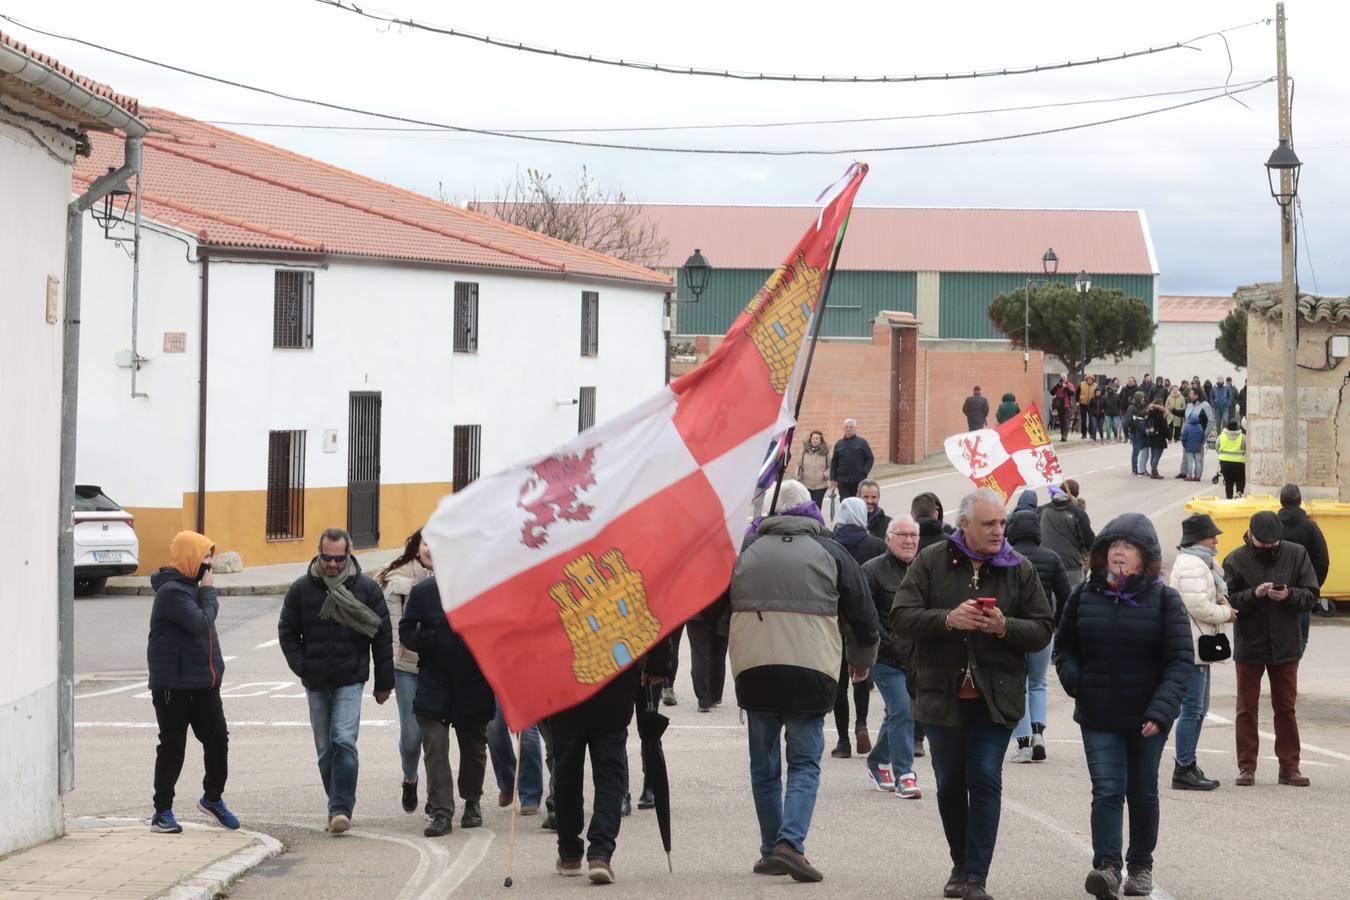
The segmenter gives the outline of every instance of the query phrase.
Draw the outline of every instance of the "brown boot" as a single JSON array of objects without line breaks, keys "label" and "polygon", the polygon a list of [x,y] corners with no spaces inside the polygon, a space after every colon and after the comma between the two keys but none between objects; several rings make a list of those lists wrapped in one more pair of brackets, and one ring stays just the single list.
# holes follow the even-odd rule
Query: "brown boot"
[{"label": "brown boot", "polygon": [[1255,775],[1254,770],[1246,769],[1242,769],[1235,781],[1235,785],[1240,786],[1253,786],[1255,783]]},{"label": "brown boot", "polygon": [[855,731],[856,747],[856,752],[861,756],[868,754],[872,748],[872,743],[868,731],[865,728]]},{"label": "brown boot", "polygon": [[772,850],[772,858],[782,865],[793,880],[800,882],[820,882],[823,878],[823,874],[812,866],[803,854],[799,853],[785,841],[779,841]]},{"label": "brown boot", "polygon": [[1282,785],[1305,787],[1310,785],[1310,779],[1296,770],[1286,773],[1281,773],[1278,777],[1278,783]]}]

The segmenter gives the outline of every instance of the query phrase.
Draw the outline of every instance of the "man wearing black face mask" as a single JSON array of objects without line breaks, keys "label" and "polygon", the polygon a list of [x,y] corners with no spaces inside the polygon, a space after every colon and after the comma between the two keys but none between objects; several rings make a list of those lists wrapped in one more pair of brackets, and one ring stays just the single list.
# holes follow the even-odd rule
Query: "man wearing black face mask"
[{"label": "man wearing black face mask", "polygon": [[1274,512],[1262,511],[1252,515],[1244,546],[1229,554],[1223,565],[1231,605],[1238,611],[1233,654],[1237,679],[1235,734],[1239,774],[1235,783],[1239,786],[1253,786],[1259,750],[1258,717],[1262,675],[1269,674],[1276,737],[1274,750],[1279,762],[1279,784],[1307,787],[1310,780],[1299,771],[1300,742],[1295,710],[1298,667],[1303,651],[1298,614],[1311,609],[1319,596],[1318,579],[1305,549],[1283,539],[1283,524]]}]

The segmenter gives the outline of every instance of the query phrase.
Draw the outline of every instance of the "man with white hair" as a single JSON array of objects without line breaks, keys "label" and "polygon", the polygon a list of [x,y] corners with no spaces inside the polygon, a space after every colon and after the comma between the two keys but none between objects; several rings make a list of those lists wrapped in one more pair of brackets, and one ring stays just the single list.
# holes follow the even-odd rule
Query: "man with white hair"
[{"label": "man with white hair", "polygon": [[857,434],[857,423],[855,419],[850,418],[843,421],[843,436],[836,442],[830,463],[830,476],[831,488],[837,490],[840,500],[856,496],[860,483],[868,478],[874,462],[874,455],[867,441]]},{"label": "man with white hair", "polygon": [[890,521],[885,536],[887,552],[866,562],[862,566],[874,604],[878,612],[881,636],[876,665],[872,668],[872,678],[882,696],[885,712],[878,739],[867,758],[868,775],[877,789],[884,792],[896,792],[901,799],[919,799],[922,795],[913,766],[915,744],[914,724],[906,679],[906,670],[912,648],[911,642],[894,634],[889,625],[890,614],[896,593],[919,549],[919,525],[911,515],[901,515]]},{"label": "man with white hair", "polygon": [[1014,552],[1004,536],[1007,519],[1002,496],[982,488],[965,496],[959,507],[958,531],[917,555],[897,593],[890,620],[892,632],[915,643],[908,673],[908,687],[914,702],[914,716],[923,723],[930,744],[941,818],[954,864],[942,896],[970,900],[991,900],[985,887],[996,841],[1001,807],[1002,765],[1013,730],[1025,711],[1026,655],[1048,645],[1054,624],[1052,612],[1033,564]]}]

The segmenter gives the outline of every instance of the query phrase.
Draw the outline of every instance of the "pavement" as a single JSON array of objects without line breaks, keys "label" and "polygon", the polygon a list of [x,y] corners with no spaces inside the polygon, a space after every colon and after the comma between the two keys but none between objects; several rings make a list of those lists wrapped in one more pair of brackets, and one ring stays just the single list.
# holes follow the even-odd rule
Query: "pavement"
[{"label": "pavement", "polygon": [[193,823],[186,824],[182,835],[152,833],[145,821],[122,818],[80,818],[68,820],[65,836],[0,859],[0,897],[28,900],[64,900],[168,898],[172,900],[209,900],[226,891],[246,870],[281,852],[282,844],[267,835],[250,831],[231,831]]}]

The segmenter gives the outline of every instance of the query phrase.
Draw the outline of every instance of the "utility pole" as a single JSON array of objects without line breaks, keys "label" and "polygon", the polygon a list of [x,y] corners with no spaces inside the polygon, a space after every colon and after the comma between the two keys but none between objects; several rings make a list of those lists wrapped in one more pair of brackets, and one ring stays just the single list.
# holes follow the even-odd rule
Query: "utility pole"
[{"label": "utility pole", "polygon": [[[1293,202],[1280,205],[1282,245],[1281,316],[1283,339],[1283,455],[1285,483],[1298,484],[1299,435],[1298,422],[1299,406],[1297,356],[1299,324],[1296,299]],[[1277,75],[1279,139],[1292,147],[1284,3],[1279,1],[1276,6]],[[1293,171],[1287,168],[1280,171],[1280,193],[1286,197],[1293,193]]]}]

